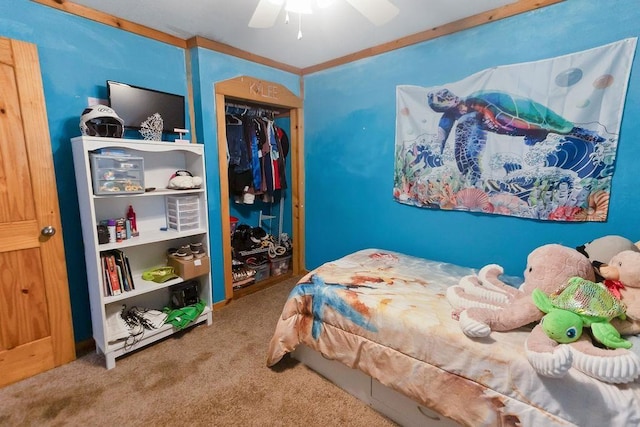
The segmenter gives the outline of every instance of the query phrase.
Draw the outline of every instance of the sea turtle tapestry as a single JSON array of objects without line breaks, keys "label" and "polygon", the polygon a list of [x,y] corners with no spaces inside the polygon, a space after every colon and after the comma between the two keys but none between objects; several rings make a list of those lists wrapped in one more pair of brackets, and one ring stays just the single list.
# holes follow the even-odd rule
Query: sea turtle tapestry
[{"label": "sea turtle tapestry", "polygon": [[638,39],[631,38],[588,50],[550,59],[486,69],[457,82],[431,87],[403,85],[397,87],[394,199],[401,203],[426,208],[470,211],[552,221],[606,221],[620,126],[631,66]]}]

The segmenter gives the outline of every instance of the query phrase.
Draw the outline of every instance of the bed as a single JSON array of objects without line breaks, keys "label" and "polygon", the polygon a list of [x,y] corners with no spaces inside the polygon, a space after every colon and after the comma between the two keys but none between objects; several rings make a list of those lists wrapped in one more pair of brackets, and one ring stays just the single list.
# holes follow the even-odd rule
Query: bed
[{"label": "bed", "polygon": [[351,393],[403,425],[536,426],[623,426],[640,425],[640,383],[613,385],[601,382],[572,369],[562,380],[538,376],[525,357],[524,342],[531,328],[527,327],[503,333],[494,332],[486,339],[472,339],[465,336],[451,315],[451,308],[445,297],[447,287],[457,284],[462,277],[476,273],[473,269],[377,249],[365,249],[325,264],[304,276],[289,294],[268,349],[267,366],[273,366],[289,353]]}]

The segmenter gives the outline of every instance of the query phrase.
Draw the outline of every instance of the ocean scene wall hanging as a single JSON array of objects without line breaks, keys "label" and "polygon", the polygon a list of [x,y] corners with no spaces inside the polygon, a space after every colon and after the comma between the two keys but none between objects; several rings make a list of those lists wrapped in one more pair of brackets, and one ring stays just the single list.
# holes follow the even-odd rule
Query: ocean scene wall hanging
[{"label": "ocean scene wall hanging", "polygon": [[425,208],[469,211],[551,221],[606,221],[620,127],[631,67],[638,38],[630,38],[603,46],[546,60],[496,67],[479,72],[460,81],[433,87],[402,85],[397,87],[396,137],[395,146],[394,199],[401,203]]}]

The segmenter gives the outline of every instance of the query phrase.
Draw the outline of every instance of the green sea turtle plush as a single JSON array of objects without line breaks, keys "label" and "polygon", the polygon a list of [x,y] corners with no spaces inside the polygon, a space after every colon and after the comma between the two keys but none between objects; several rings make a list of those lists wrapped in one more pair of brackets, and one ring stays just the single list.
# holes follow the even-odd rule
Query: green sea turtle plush
[{"label": "green sea turtle plush", "polygon": [[595,339],[609,348],[628,348],[632,346],[631,342],[621,338],[620,334],[610,322],[614,318],[618,317],[624,320],[626,316],[626,305],[618,299],[601,283],[597,283],[578,277],[568,279],[567,286],[548,296],[539,289],[535,289],[532,294],[533,301],[540,310],[547,313],[542,320],[542,328],[549,337],[559,343],[570,343],[576,341],[581,336],[583,327],[590,327]]}]

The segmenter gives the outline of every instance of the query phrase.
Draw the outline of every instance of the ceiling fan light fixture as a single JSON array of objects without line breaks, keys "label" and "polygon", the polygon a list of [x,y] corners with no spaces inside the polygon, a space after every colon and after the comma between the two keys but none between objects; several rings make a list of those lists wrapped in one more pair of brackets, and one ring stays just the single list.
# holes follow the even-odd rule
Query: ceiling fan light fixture
[{"label": "ceiling fan light fixture", "polygon": [[311,0],[286,0],[285,6],[285,10],[289,12],[301,14],[312,14]]},{"label": "ceiling fan light fixture", "polygon": [[330,7],[334,2],[335,4],[335,0],[316,0],[317,6],[320,8],[325,8]]}]

